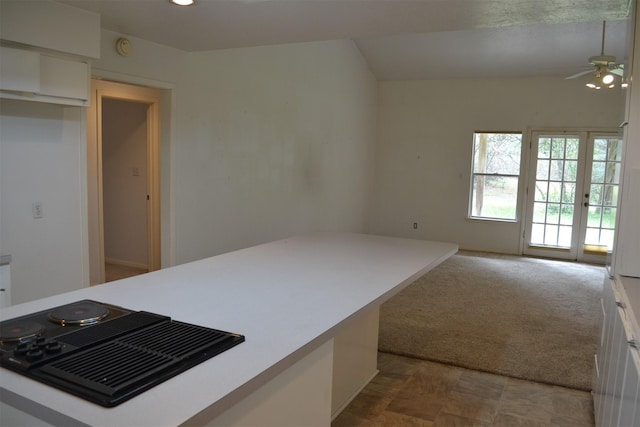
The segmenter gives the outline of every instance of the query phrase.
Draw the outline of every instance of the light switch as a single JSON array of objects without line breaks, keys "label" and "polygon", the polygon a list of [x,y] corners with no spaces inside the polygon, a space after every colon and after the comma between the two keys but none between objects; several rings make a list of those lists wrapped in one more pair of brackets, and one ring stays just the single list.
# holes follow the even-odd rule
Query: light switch
[{"label": "light switch", "polygon": [[34,202],[32,205],[32,210],[33,218],[36,219],[43,218],[43,210],[42,203],[40,202]]}]

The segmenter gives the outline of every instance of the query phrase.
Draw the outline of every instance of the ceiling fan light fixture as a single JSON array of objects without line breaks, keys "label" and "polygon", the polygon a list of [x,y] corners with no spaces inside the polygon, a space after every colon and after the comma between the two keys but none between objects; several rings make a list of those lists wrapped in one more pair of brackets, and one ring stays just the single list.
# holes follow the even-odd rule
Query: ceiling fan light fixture
[{"label": "ceiling fan light fixture", "polygon": [[602,78],[602,83],[606,85],[612,85],[608,87],[613,87],[612,83],[614,82],[615,78],[613,74],[607,73]]},{"label": "ceiling fan light fixture", "polygon": [[170,0],[171,3],[180,6],[189,6],[195,4],[195,0]]},{"label": "ceiling fan light fixture", "polygon": [[585,85],[586,87],[597,90],[601,89],[601,82],[597,75],[593,75],[595,76],[589,80]]}]

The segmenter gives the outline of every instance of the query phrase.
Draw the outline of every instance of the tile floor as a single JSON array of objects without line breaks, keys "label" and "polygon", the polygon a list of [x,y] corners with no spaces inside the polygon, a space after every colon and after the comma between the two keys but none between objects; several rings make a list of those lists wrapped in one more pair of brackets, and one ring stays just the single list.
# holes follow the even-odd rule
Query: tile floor
[{"label": "tile floor", "polygon": [[382,353],[378,355],[378,367],[380,372],[333,422],[331,427],[378,426],[382,427],[401,426],[530,426],[587,427],[594,426],[592,398],[589,392],[580,391],[522,380],[430,362]]}]

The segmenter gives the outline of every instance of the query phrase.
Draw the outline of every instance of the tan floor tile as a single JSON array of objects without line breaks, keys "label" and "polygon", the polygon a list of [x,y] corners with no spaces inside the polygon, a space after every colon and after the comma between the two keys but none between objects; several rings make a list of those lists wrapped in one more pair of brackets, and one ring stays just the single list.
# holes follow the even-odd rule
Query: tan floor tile
[{"label": "tan floor tile", "polygon": [[534,403],[527,402],[523,400],[518,402],[512,401],[506,401],[502,400],[499,405],[498,414],[506,414],[537,421],[546,425],[550,425],[552,417],[553,417],[552,410],[540,406]]},{"label": "tan floor tile", "polygon": [[408,397],[416,395],[445,395],[451,391],[459,379],[462,371],[456,368],[446,369],[442,369],[442,365],[430,363],[426,363],[418,366],[411,378],[406,382],[402,391],[398,394],[404,397]]},{"label": "tan floor tile", "polygon": [[440,413],[434,421],[433,426],[436,427],[490,427],[492,423],[488,423],[459,416],[445,413]]},{"label": "tan floor tile", "polygon": [[526,381],[388,354],[379,353],[379,373],[333,423],[332,427],[440,426],[556,427],[593,427],[593,407],[590,393]]},{"label": "tan floor tile", "polygon": [[528,419],[509,414],[499,414],[494,421],[493,427],[550,427],[550,422],[543,422],[535,420]]},{"label": "tan floor tile", "polygon": [[347,409],[342,412],[331,424],[331,427],[368,427],[372,426],[372,421],[352,413]]},{"label": "tan floor tile", "polygon": [[376,420],[376,424],[381,426],[388,427],[432,427],[434,424],[430,421],[415,417],[390,411],[386,411],[381,414],[381,416]]},{"label": "tan floor tile", "polygon": [[372,420],[378,417],[387,407],[392,399],[391,395],[384,393],[375,392],[365,387],[365,388],[345,409],[345,411],[349,411],[351,414],[365,419]]},{"label": "tan floor tile", "polygon": [[378,368],[380,372],[391,375],[393,374],[410,376],[414,373],[417,366],[425,363],[425,361],[407,357],[395,355],[387,353],[379,352],[377,361],[378,363]]},{"label": "tan floor tile", "polygon": [[585,426],[594,425],[594,420],[593,402],[591,394],[587,392],[569,389],[560,387],[555,387],[553,393],[553,409],[554,419],[561,420],[566,423],[574,422]]},{"label": "tan floor tile", "polygon": [[554,412],[553,406],[554,390],[553,386],[526,381],[508,378],[500,402],[498,413],[508,414],[523,418],[534,420],[549,425]]},{"label": "tan floor tile", "polygon": [[577,420],[574,418],[568,417],[554,416],[551,421],[551,426],[554,427],[594,427],[596,422],[592,420],[589,422]]},{"label": "tan floor tile", "polygon": [[388,394],[394,396],[402,389],[409,378],[409,376],[388,374],[380,372],[379,374],[375,376],[367,386],[367,390],[371,392]]},{"label": "tan floor tile", "polygon": [[477,396],[481,396],[492,399],[499,399],[504,389],[506,382],[506,378],[504,377],[482,372],[470,370],[464,370],[461,374],[460,378],[454,387],[454,391]]},{"label": "tan floor tile", "polygon": [[419,395],[404,397],[408,395],[403,390],[403,396],[398,395],[387,407],[387,411],[395,412],[430,421],[434,420],[435,418],[440,412],[446,400],[442,396],[432,395]]},{"label": "tan floor tile", "polygon": [[447,414],[459,416],[481,422],[491,423],[496,416],[499,404],[499,399],[490,399],[480,396],[476,396],[464,393],[451,392],[443,407],[442,411]]}]

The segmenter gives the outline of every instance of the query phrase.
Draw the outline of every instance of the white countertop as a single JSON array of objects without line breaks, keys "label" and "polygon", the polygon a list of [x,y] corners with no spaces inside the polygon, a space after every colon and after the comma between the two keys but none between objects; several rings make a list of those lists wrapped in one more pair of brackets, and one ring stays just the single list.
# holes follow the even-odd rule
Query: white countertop
[{"label": "white countertop", "polygon": [[178,426],[205,410],[207,414],[220,413],[239,401],[329,339],[359,313],[378,306],[383,302],[457,251],[454,244],[346,233],[317,233],[290,238],[114,282],[10,307],[2,310],[0,319],[4,320],[86,298],[117,305],[134,310],[144,310],[170,316],[176,320],[246,335],[245,342],[113,408],[107,409],[4,369],[0,369],[0,386],[13,393],[84,423],[99,426]]}]

